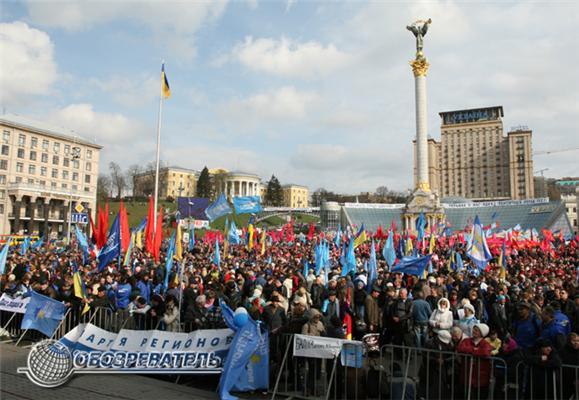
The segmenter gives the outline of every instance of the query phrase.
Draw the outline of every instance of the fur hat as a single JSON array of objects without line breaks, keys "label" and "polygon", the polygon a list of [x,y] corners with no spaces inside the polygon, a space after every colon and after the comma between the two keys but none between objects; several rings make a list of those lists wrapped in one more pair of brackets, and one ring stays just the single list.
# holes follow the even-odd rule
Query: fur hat
[{"label": "fur hat", "polygon": [[463,307],[464,310],[470,310],[473,315],[475,314],[475,311],[474,307],[470,304],[465,304]]},{"label": "fur hat", "polygon": [[489,332],[489,326],[483,323],[478,323],[480,324],[475,324],[473,328],[475,328],[475,327],[479,329],[483,338],[487,336]]}]

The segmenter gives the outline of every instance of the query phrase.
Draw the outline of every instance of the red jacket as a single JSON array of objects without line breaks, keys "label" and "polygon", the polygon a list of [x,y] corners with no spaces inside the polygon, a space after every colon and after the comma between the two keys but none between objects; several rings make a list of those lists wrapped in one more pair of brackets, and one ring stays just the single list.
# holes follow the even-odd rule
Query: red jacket
[{"label": "red jacket", "polygon": [[472,387],[485,387],[489,385],[491,370],[491,364],[489,360],[484,358],[491,356],[492,347],[487,341],[482,338],[476,346],[473,338],[468,338],[460,342],[457,349],[458,353],[466,353],[475,357],[464,357],[462,365],[461,383],[468,385],[469,382],[468,377],[469,372],[471,369],[471,359],[472,363],[471,381]]}]

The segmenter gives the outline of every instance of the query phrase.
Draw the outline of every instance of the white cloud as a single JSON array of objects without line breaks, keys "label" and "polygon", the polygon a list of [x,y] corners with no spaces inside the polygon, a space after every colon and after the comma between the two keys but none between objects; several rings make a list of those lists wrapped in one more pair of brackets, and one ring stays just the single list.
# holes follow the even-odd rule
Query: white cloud
[{"label": "white cloud", "polygon": [[[82,136],[88,139],[96,139],[96,142],[105,146],[109,145],[123,144],[134,140],[142,129],[140,123],[134,121],[119,113],[105,113],[94,111],[92,104],[73,104],[56,111],[48,117],[52,123],[59,124],[77,132]],[[123,157],[119,153],[117,156]]]},{"label": "white cloud", "polygon": [[118,104],[127,107],[139,107],[148,104],[152,101],[159,98],[160,92],[160,80],[158,76],[154,76],[150,74],[141,74],[137,76],[112,76],[104,80],[95,78],[89,79],[89,85],[103,91]]},{"label": "white cloud", "polygon": [[279,40],[264,38],[253,39],[252,37],[246,37],[245,41],[239,44],[233,49],[232,57],[251,69],[261,71],[280,76],[306,78],[319,78],[330,72],[346,66],[352,60],[350,55],[337,49],[333,43],[326,46],[314,41],[299,43],[283,37]]},{"label": "white cloud", "polygon": [[0,103],[5,106],[17,105],[23,103],[32,96],[49,94],[52,85],[57,78],[57,68],[54,58],[54,46],[49,36],[44,32],[30,27],[22,22],[0,23],[0,52],[3,60],[0,69]]},{"label": "white cloud", "polygon": [[227,0],[209,1],[179,2],[144,1],[119,1],[102,3],[97,1],[69,0],[64,5],[58,1],[44,1],[28,0],[27,5],[31,21],[38,24],[51,27],[61,28],[72,32],[90,29],[95,26],[117,20],[129,20],[138,25],[144,25],[152,31],[154,38],[160,46],[185,59],[192,59],[196,53],[196,34],[204,25],[220,18],[227,5]]},{"label": "white cloud", "polygon": [[222,115],[235,121],[243,121],[252,124],[265,120],[300,120],[305,118],[311,107],[319,100],[319,96],[315,92],[307,91],[298,91],[294,87],[288,86],[274,91],[259,93],[248,98],[233,100],[221,106],[221,112]]}]

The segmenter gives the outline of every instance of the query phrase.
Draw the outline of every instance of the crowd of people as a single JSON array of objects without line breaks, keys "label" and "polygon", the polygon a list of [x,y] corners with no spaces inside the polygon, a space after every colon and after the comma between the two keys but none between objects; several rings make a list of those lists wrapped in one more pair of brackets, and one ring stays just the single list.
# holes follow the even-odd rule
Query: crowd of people
[{"label": "crowd of people", "polygon": [[[355,249],[357,267],[355,273],[343,274],[340,262],[341,248],[330,243],[330,271],[327,277],[310,267],[304,276],[304,260],[313,263],[316,238],[310,241],[298,236],[293,243],[279,242],[267,245],[263,254],[257,246],[251,250],[245,245],[228,245],[216,266],[213,244],[199,240],[168,273],[165,267],[166,243],[158,263],[140,248],[134,248],[126,266],[113,262],[98,274],[96,260],[88,258],[83,265],[81,251],[74,245],[60,248],[50,244],[22,255],[16,247],[9,255],[1,284],[2,292],[14,296],[26,295],[32,290],[63,302],[77,314],[85,306],[123,311],[134,318],[136,329],[164,329],[170,331],[225,328],[219,304],[220,298],[233,308],[243,307],[269,331],[273,350],[280,335],[296,333],[327,337],[361,339],[368,334],[379,335],[380,343],[457,352],[479,356],[523,359],[541,369],[579,364],[579,295],[577,271],[579,266],[579,240],[554,241],[547,253],[540,248],[511,248],[506,258],[506,275],[501,276],[498,257],[490,261],[483,271],[470,264],[464,244],[438,245],[433,249],[430,272],[422,276],[393,273],[384,260],[379,259],[376,279],[369,283],[365,264],[370,256],[370,240]],[[83,299],[74,295],[73,274],[78,269],[87,292]],[[460,269],[450,267],[448,260],[452,253],[461,254],[464,262]],[[481,366],[472,385],[488,386],[488,373],[481,373]],[[385,241],[376,240],[378,255]]]}]

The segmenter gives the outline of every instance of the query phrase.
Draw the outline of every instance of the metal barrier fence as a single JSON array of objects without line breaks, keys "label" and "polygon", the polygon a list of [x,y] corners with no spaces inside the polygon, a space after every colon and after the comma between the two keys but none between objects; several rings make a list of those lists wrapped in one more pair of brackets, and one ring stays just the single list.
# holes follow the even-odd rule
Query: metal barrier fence
[{"label": "metal barrier fence", "polygon": [[322,359],[293,356],[293,335],[283,335],[271,342],[270,363],[270,391],[273,400],[277,395],[302,399],[378,399],[411,400],[415,399],[518,400],[545,399],[562,400],[579,399],[579,365],[558,365],[549,367],[549,363],[533,364],[532,358],[514,359],[495,357],[480,357],[456,352],[391,345],[382,346],[378,351],[366,351],[358,368],[343,366],[338,358]]},{"label": "metal barrier fence", "polygon": [[[122,310],[114,311],[108,308],[97,307],[82,315],[81,309],[67,309],[64,317],[59,324],[51,338],[58,340],[79,324],[84,323],[91,323],[102,329],[112,332],[118,333],[121,329],[135,326],[134,320],[126,310]],[[22,329],[21,324],[25,314],[0,311],[0,332],[9,339],[2,340],[2,343],[15,342],[17,346],[22,340],[28,343],[33,343],[48,338],[43,333],[30,329]]]},{"label": "metal barrier fence", "polygon": [[[357,358],[357,352],[354,353],[353,365],[361,364],[362,368],[358,368],[342,365],[338,356],[332,359],[325,359],[293,356],[293,335],[279,335],[270,337],[270,378],[274,380],[269,385],[273,400],[277,395],[303,399],[360,399],[367,398],[365,389],[367,377],[364,367],[365,357]],[[345,344],[345,348],[357,345]]]}]

